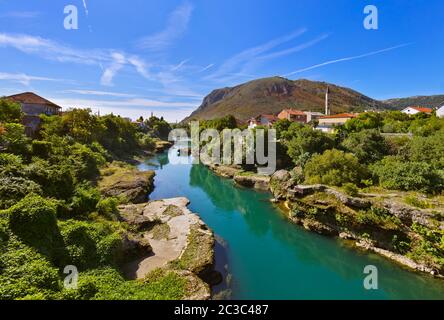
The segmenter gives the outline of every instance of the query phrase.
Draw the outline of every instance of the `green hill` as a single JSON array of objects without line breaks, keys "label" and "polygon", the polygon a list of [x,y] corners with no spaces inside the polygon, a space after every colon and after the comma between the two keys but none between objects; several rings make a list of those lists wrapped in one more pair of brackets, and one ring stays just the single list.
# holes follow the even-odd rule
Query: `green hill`
[{"label": "green hill", "polygon": [[432,108],[436,108],[444,105],[444,95],[435,95],[431,96],[416,96],[404,98],[391,99],[383,101],[383,103],[387,104],[397,109],[401,109],[405,108],[409,106],[420,106]]},{"label": "green hill", "polygon": [[391,108],[391,106],[368,97],[351,89],[323,82],[318,82],[301,79],[294,81],[279,77],[270,77],[251,81],[241,85],[214,90],[204,99],[202,105],[183,121],[219,118],[230,114],[243,121],[260,114],[276,114],[287,107],[307,111],[313,111],[324,112],[325,100],[325,93],[328,85],[330,89],[330,104],[332,113],[353,112]]}]

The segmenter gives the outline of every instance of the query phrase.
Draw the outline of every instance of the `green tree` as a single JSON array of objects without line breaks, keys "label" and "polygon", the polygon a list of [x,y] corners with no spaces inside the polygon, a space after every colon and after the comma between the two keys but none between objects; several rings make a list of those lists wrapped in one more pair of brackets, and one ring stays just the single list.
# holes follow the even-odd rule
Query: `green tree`
[{"label": "green tree", "polygon": [[306,126],[296,123],[292,123],[289,128],[282,136],[288,149],[288,154],[295,165],[304,166],[307,160],[314,154],[323,152],[334,147],[334,142],[331,137],[319,130],[314,130],[310,126]]},{"label": "green tree", "polygon": [[20,123],[22,119],[23,115],[20,104],[4,99],[0,99],[0,122],[7,123]]},{"label": "green tree", "polygon": [[388,146],[384,138],[378,131],[374,129],[370,129],[352,133],[341,143],[341,147],[346,151],[354,154],[358,158],[360,162],[368,164],[368,163],[372,163],[381,159],[388,154]]},{"label": "green tree", "polygon": [[335,186],[341,186],[347,183],[360,184],[362,180],[368,178],[368,171],[366,167],[360,163],[357,157],[350,153],[346,153],[339,150],[334,149],[325,151],[322,155],[315,155],[309,160],[305,166],[304,171],[305,178],[308,183],[320,183]]}]

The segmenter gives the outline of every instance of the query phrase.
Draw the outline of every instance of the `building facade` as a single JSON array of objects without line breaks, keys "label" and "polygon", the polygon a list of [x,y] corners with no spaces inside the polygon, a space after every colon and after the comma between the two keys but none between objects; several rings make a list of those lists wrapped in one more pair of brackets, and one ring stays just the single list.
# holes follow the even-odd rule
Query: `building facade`
[{"label": "building facade", "polygon": [[307,115],[305,112],[297,110],[291,109],[284,109],[279,113],[278,118],[278,119],[282,120],[286,119],[292,122],[307,123]]},{"label": "building facade", "polygon": [[25,133],[29,136],[33,136],[38,129],[41,123],[40,115],[60,115],[62,108],[54,103],[29,91],[24,93],[18,94],[6,97],[4,98],[6,99],[20,104],[22,112],[24,113],[23,121],[22,122],[25,127]]},{"label": "building facade", "polygon": [[410,106],[412,107],[408,107],[402,110],[401,112],[407,114],[412,115],[420,113],[432,114],[433,110],[432,108],[428,108],[417,106]]}]

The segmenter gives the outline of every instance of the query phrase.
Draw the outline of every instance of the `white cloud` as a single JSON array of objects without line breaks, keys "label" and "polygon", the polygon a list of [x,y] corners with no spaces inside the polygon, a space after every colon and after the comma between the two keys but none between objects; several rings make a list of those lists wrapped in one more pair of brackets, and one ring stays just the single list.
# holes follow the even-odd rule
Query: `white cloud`
[{"label": "white cloud", "polygon": [[189,115],[197,107],[197,103],[183,102],[169,102],[146,99],[139,98],[119,100],[107,100],[85,99],[48,98],[49,100],[63,107],[65,110],[71,108],[89,108],[95,112],[100,111],[101,115],[113,113],[114,114],[136,119],[140,116],[149,116],[153,112],[172,122],[179,121]]},{"label": "white cloud", "polygon": [[[0,47],[11,47],[27,54],[37,55],[46,59],[66,63],[73,63],[89,65],[97,65],[104,71],[101,78],[101,83],[105,85],[112,85],[112,82],[118,71],[127,66],[133,66],[141,76],[148,78],[149,74],[147,65],[142,59],[135,55],[130,55],[124,52],[117,52],[111,49],[103,49],[81,50],[75,49],[53,41],[39,37],[27,35],[0,33]],[[103,65],[108,65],[108,67],[103,68]]]},{"label": "white cloud", "polygon": [[35,18],[41,14],[40,12],[36,11],[11,11],[13,12],[8,12],[0,14],[0,17],[3,18],[17,18],[26,19]]},{"label": "white cloud", "polygon": [[[289,42],[302,35],[308,30],[302,28],[284,36],[272,40],[258,46],[247,49],[235,55],[227,60],[212,74],[204,78],[208,80],[225,81],[238,77],[243,77],[249,73],[253,66],[263,60],[275,58],[297,52],[307,48],[326,38],[328,35],[324,35],[304,44],[288,49],[276,52],[270,52],[272,49]],[[252,77],[256,77],[253,74]]]},{"label": "white cloud", "polygon": [[16,82],[22,84],[26,86],[30,85],[31,81],[60,81],[60,79],[46,78],[48,77],[33,76],[22,73],[13,74],[11,73],[6,73],[0,72],[0,80],[4,80]]},{"label": "white cloud", "polygon": [[130,94],[115,92],[104,91],[86,90],[72,89],[70,90],[66,90],[63,92],[78,94],[82,95],[101,96],[121,97],[134,97],[134,95]]},{"label": "white cloud", "polygon": [[410,45],[412,44],[410,43],[406,43],[408,44],[403,44],[387,48],[380,50],[367,53],[355,56],[353,56],[331,60],[318,64],[314,65],[294,71],[285,75],[285,76],[289,76],[300,73],[318,68],[329,65],[352,60],[364,58],[387,52],[400,48]]},{"label": "white cloud", "polygon": [[171,46],[175,40],[181,36],[186,32],[191,16],[193,10],[193,6],[190,3],[186,2],[175,9],[170,15],[167,22],[165,29],[153,35],[143,38],[137,42],[138,47],[144,49],[152,51],[161,51]]}]

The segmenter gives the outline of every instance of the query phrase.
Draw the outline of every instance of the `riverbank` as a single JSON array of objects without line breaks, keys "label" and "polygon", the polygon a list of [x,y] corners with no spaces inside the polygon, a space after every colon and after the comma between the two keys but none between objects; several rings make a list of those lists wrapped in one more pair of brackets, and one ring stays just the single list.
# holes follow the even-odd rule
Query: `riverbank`
[{"label": "riverbank", "polygon": [[183,197],[148,201],[149,195],[154,189],[154,170],[141,171],[129,164],[115,162],[101,171],[102,176],[98,183],[99,189],[105,196],[117,197],[123,205],[119,206],[115,218],[129,227],[126,236],[126,252],[137,252],[137,255],[128,255],[121,265],[121,269],[127,279],[144,282],[156,275],[162,279],[174,275],[182,280],[179,282],[174,281],[169,285],[183,288],[184,280],[186,291],[182,299],[202,300],[211,298],[211,285],[215,285],[221,280],[218,272],[214,271],[214,248],[215,242],[213,233],[197,215],[188,209],[189,200]]},{"label": "riverbank", "polygon": [[240,168],[223,166],[208,166],[211,170],[221,177],[233,179],[237,184],[261,190],[268,190],[275,196],[272,200],[286,215],[291,222],[301,226],[306,230],[326,236],[334,237],[345,240],[357,250],[375,253],[411,270],[429,274],[438,278],[443,278],[444,270],[444,262],[429,251],[437,245],[430,240],[431,234],[439,236],[444,228],[444,223],[441,218],[444,214],[443,208],[423,209],[413,207],[406,204],[403,200],[407,195],[399,193],[362,193],[355,196],[350,196],[340,190],[321,185],[309,186],[297,185],[294,181],[290,172],[283,170],[278,171],[271,177],[267,179],[257,174],[243,172]]}]

